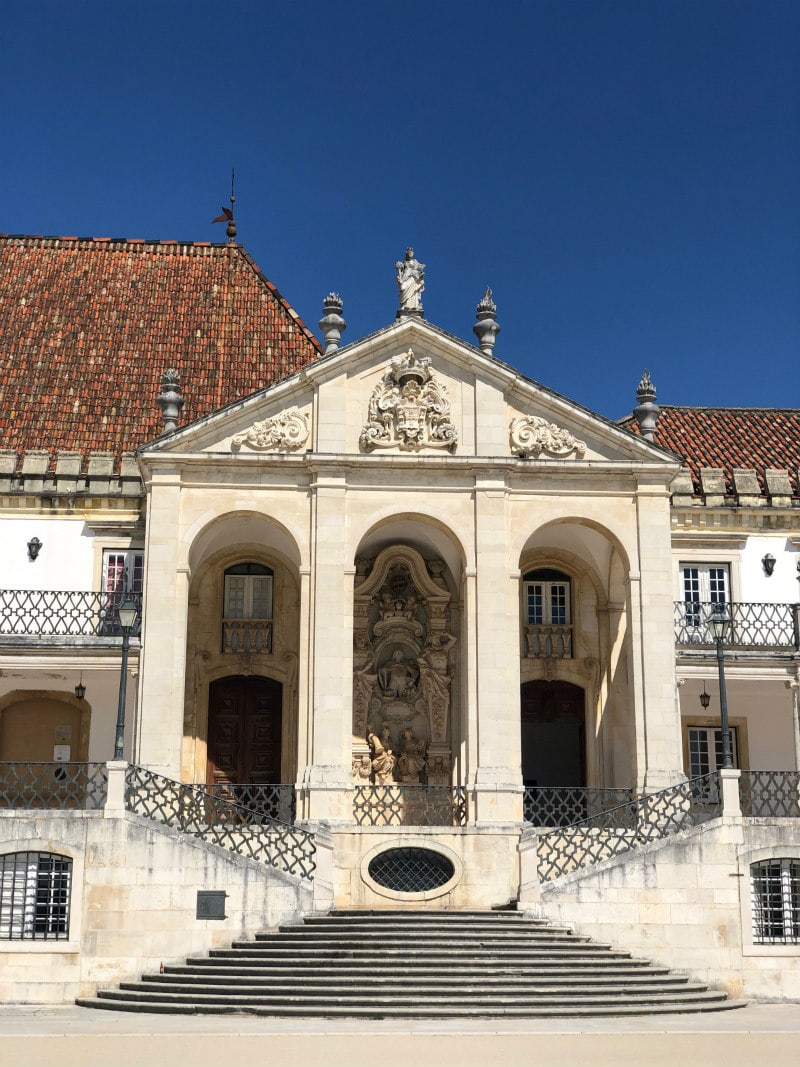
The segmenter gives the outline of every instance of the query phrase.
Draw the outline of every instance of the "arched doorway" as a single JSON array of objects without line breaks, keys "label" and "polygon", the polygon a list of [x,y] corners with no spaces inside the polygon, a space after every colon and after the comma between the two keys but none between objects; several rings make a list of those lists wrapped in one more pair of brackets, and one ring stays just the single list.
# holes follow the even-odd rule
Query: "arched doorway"
[{"label": "arched doorway", "polygon": [[281,752],[282,684],[276,680],[262,677],[229,676],[210,684],[207,745],[207,782],[211,784],[278,784],[281,780]]},{"label": "arched doorway", "polygon": [[586,784],[585,765],[585,691],[579,686],[563,681],[532,680],[521,686],[521,754],[523,785],[528,786],[582,786]]}]

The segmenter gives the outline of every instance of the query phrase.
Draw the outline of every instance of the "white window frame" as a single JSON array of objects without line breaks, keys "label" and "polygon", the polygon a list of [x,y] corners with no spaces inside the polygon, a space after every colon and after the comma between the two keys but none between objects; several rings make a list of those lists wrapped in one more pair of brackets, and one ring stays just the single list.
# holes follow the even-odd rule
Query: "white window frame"
[{"label": "white window frame", "polygon": [[680,598],[684,606],[685,627],[688,632],[695,634],[703,640],[712,640],[707,627],[707,620],[700,605],[717,604],[727,605],[731,603],[731,567],[727,561],[688,561],[681,561],[679,566]]},{"label": "white window frame", "polygon": [[[560,626],[570,626],[572,622],[571,617],[571,580],[567,575],[562,579],[542,579],[534,578],[523,581],[523,606],[525,625]],[[540,618],[533,617],[537,613],[532,610],[532,596],[540,599]]]},{"label": "white window frame", "polygon": [[[142,549],[120,548],[103,548],[102,558],[101,591],[105,593],[129,593],[142,594],[144,582],[144,553]],[[122,560],[121,564],[113,562],[114,571],[112,573],[112,560]],[[122,579],[121,585],[116,581],[120,575]]]},{"label": "white window frame", "polygon": [[[711,724],[688,723],[686,726],[687,734],[688,774],[690,778],[700,777],[718,770],[722,768],[722,736],[721,725]],[[705,744],[705,762],[708,766],[707,770],[695,773],[692,764],[692,731],[697,732],[698,740],[702,737]],[[737,725],[729,725],[731,744],[731,751],[734,768],[738,768],[740,756],[739,731]],[[710,742],[713,735],[713,743]]]}]

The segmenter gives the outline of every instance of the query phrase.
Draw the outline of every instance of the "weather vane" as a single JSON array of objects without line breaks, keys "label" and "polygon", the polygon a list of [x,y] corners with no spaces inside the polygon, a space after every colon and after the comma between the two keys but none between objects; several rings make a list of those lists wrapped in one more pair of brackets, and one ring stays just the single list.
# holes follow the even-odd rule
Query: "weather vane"
[{"label": "weather vane", "polygon": [[235,197],[234,193],[235,185],[235,169],[232,168],[230,203],[230,209],[222,206],[221,211],[221,215],[212,220],[212,224],[224,222],[227,222],[226,233],[230,243],[234,243],[237,234],[237,230],[234,215],[234,209]]}]

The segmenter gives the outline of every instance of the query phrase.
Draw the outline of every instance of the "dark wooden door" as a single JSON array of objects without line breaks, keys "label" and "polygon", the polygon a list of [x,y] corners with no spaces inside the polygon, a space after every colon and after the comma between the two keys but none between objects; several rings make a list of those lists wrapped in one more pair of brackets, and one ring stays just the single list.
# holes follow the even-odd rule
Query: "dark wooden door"
[{"label": "dark wooden door", "polygon": [[215,682],[210,685],[208,732],[208,765],[207,782],[212,783],[273,784],[281,782],[281,741],[282,685],[274,680],[255,677],[230,677]]},{"label": "dark wooden door", "polygon": [[521,692],[521,721],[522,771],[524,784],[531,786],[585,786],[585,691],[580,687],[564,681],[545,682],[536,680],[523,684]]}]

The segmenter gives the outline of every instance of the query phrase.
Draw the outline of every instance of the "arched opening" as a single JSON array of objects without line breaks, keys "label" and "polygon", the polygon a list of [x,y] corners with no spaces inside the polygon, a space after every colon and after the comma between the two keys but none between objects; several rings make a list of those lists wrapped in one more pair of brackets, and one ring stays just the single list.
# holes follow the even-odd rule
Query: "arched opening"
[{"label": "arched opening", "polygon": [[585,690],[579,686],[565,681],[534,680],[524,683],[521,688],[521,760],[524,786],[582,786],[586,785],[585,720]]},{"label": "arched opening", "polygon": [[209,704],[207,750],[207,783],[217,786],[278,784],[281,780],[282,684],[276,680],[263,677],[227,676],[212,682],[209,688]]}]

